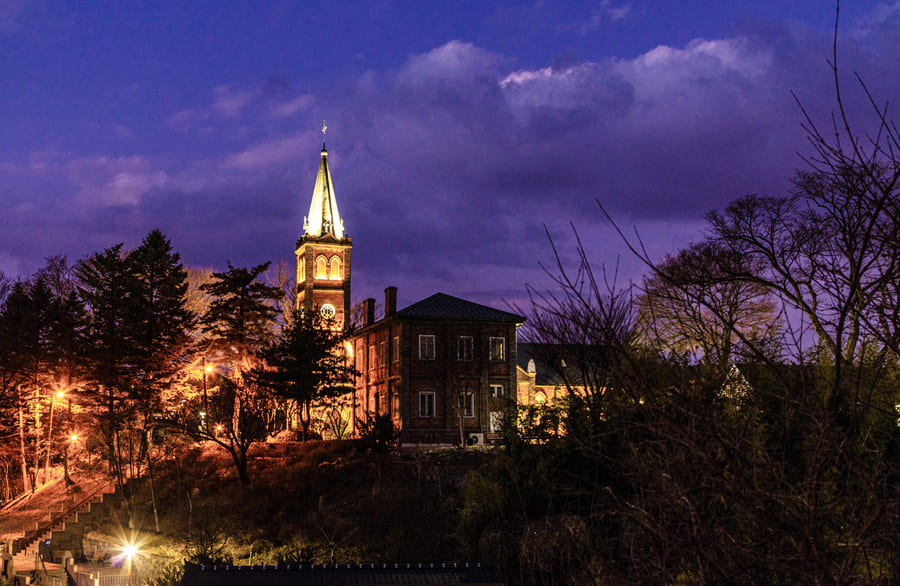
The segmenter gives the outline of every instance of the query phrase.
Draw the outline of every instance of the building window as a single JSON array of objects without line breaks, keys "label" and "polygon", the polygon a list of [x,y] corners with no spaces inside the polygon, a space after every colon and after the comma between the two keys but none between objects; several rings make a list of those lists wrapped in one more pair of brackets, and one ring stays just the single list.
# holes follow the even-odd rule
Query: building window
[{"label": "building window", "polygon": [[341,260],[338,256],[331,257],[330,266],[330,280],[342,280],[342,265]]},{"label": "building window", "polygon": [[490,361],[505,361],[505,338],[501,337],[490,337]]},{"label": "building window", "polygon": [[419,335],[418,339],[419,341],[419,360],[435,360],[435,335]]},{"label": "building window", "polygon": [[400,359],[400,335],[395,335],[392,340],[392,360],[397,363]]},{"label": "building window", "polygon": [[379,355],[378,357],[380,365],[384,365],[387,363],[386,350],[386,342],[382,341],[379,344]]},{"label": "building window", "polygon": [[470,336],[461,336],[458,338],[457,361],[471,361],[473,357],[473,338]]},{"label": "building window", "polygon": [[400,417],[400,397],[398,392],[394,392],[392,396],[392,413],[393,417]]},{"label": "building window", "polygon": [[466,392],[462,394],[463,410],[463,416],[467,418],[475,418],[475,393],[471,392]]},{"label": "building window", "polygon": [[297,282],[304,282],[306,277],[305,272],[305,258],[301,256],[298,261]]},{"label": "building window", "polygon": [[431,391],[423,391],[419,393],[419,417],[435,417],[435,393]]},{"label": "building window", "polygon": [[374,344],[370,344],[368,348],[368,367],[370,371],[374,370],[376,365],[376,352]]},{"label": "building window", "polygon": [[326,279],[327,277],[326,273],[327,267],[327,262],[325,256],[319,256],[316,260],[316,272],[315,279]]},{"label": "building window", "polygon": [[502,431],[503,423],[503,416],[502,412],[490,412],[489,427],[489,431],[492,433],[498,433]]},{"label": "building window", "polygon": [[503,397],[504,393],[504,386],[501,384],[490,384],[490,390],[491,398],[499,398]]}]

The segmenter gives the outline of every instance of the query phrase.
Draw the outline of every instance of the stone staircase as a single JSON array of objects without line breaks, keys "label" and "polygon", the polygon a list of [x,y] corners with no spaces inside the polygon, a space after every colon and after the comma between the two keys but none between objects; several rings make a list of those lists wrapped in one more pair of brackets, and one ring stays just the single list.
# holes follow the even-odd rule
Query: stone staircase
[{"label": "stone staircase", "polygon": [[24,583],[57,584],[61,586],[69,584],[65,566],[72,563],[76,557],[84,557],[83,540],[85,530],[91,527],[92,521],[109,515],[111,507],[115,507],[120,499],[110,498],[116,493],[114,481],[109,481],[94,487],[87,493],[52,504],[38,521],[33,521],[30,529],[22,531],[22,535],[11,542],[12,566],[15,575]]}]

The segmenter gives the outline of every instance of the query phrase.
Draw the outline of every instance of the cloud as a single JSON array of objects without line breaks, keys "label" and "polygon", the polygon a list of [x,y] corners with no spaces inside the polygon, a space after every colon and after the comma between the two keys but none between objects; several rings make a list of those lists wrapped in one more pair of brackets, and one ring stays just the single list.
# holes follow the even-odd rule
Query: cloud
[{"label": "cloud", "polygon": [[275,140],[251,146],[240,152],[231,154],[224,158],[223,167],[227,169],[250,170],[264,168],[283,163],[296,159],[301,148],[309,144],[309,134]]},{"label": "cloud", "polygon": [[314,102],[313,96],[306,94],[283,101],[275,101],[270,104],[270,115],[274,118],[288,118],[293,116],[299,112],[309,109]]},{"label": "cloud", "polygon": [[[552,262],[543,229],[547,226],[571,256],[569,222],[575,222],[596,258],[614,267],[617,254],[629,258],[596,206],[598,199],[626,229],[636,225],[654,256],[700,237],[703,213],[746,193],[783,194],[806,146],[801,124],[803,117],[789,91],[796,90],[812,118],[827,125],[833,105],[827,66],[829,38],[796,26],[763,24],[740,29],[729,38],[697,39],[682,46],[658,46],[635,57],[523,68],[515,59],[457,39],[412,56],[391,71],[371,70],[316,92],[298,93],[285,75],[274,74],[258,86],[226,85],[211,89],[203,106],[183,108],[168,119],[166,127],[215,144],[182,161],[173,156],[77,156],[55,151],[35,152],[20,162],[0,161],[6,189],[15,194],[5,201],[3,210],[14,229],[0,237],[4,265],[55,253],[92,251],[160,227],[189,263],[222,266],[225,260],[246,264],[291,257],[318,168],[321,119],[328,119],[329,159],[342,215],[354,243],[354,295],[363,298],[390,284],[401,285],[401,297],[413,301],[439,289],[493,302],[544,278],[537,261]],[[888,11],[843,45],[842,63],[870,79],[880,101],[897,98],[895,48],[899,37],[896,11]],[[47,217],[65,218],[51,238],[26,247],[45,228]],[[865,98],[854,86],[846,94],[852,112],[866,110]],[[628,280],[643,270],[623,259]]]},{"label": "cloud", "polygon": [[578,28],[578,32],[583,35],[589,34],[595,32],[608,22],[613,23],[618,23],[626,19],[631,12],[631,4],[614,5],[608,0],[602,0],[600,6],[591,10],[586,21]]},{"label": "cloud", "polygon": [[214,93],[215,97],[211,109],[214,113],[227,118],[236,118],[240,117],[244,108],[253,99],[254,94],[247,90],[236,90],[227,86],[220,86],[215,88]]},{"label": "cloud", "polygon": [[211,103],[204,108],[183,109],[170,116],[165,122],[168,127],[179,132],[195,131],[204,134],[213,134],[222,130],[223,125],[230,123],[242,125],[248,120],[261,121],[268,119],[283,119],[295,117],[299,113],[309,109],[316,101],[311,94],[294,94],[290,82],[283,74],[272,74],[261,87],[245,88],[237,88],[227,85],[218,86],[212,89]]},{"label": "cloud", "polygon": [[210,118],[209,113],[190,109],[186,109],[178,111],[174,114],[166,121],[166,125],[175,130],[181,132],[185,132],[194,128],[203,123],[207,122]]},{"label": "cloud", "polygon": [[143,156],[116,157],[98,156],[99,157],[80,158],[67,161],[56,171],[62,173],[76,189],[76,199],[82,206],[93,207],[135,205],[139,202],[143,194],[152,188],[165,184],[169,178],[165,171],[154,168],[154,164]]}]

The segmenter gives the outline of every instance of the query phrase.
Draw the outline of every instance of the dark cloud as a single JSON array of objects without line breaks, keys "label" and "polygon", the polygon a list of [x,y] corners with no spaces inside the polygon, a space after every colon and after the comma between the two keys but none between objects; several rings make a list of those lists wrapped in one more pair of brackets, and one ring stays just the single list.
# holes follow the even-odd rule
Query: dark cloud
[{"label": "dark cloud", "polygon": [[[378,296],[384,285],[400,285],[400,300],[413,301],[437,290],[485,301],[525,299],[524,284],[546,282],[537,261],[553,262],[542,227],[549,226],[571,259],[571,221],[579,228],[594,257],[612,269],[625,250],[596,207],[599,200],[628,229],[637,225],[651,254],[659,256],[699,237],[703,213],[746,193],[783,194],[806,149],[802,113],[790,92],[794,91],[816,124],[827,124],[835,104],[828,65],[830,38],[793,25],[754,23],[737,30],[732,38],[693,41],[684,47],[658,47],[633,59],[563,60],[543,69],[517,70],[514,59],[456,40],[415,56],[393,71],[370,71],[352,80],[339,80],[325,91],[305,92],[285,74],[272,74],[253,89],[225,85],[211,89],[209,107],[173,114],[171,122],[188,141],[219,140],[219,153],[173,163],[162,157],[61,158],[0,169],[25,190],[5,211],[14,228],[0,236],[6,266],[35,266],[36,258],[63,251],[81,254],[125,240],[136,243],[152,227],[167,232],[187,263],[202,265],[249,264],[291,257],[314,184],[323,117],[328,123],[329,158],[344,224],[353,239],[354,297]],[[841,43],[840,63],[854,120],[871,123],[868,107],[850,72],[859,71],[880,101],[896,100],[900,24],[896,7],[875,17]],[[621,281],[638,277],[643,268],[629,260],[621,260]],[[36,243],[33,233],[49,234]]]}]

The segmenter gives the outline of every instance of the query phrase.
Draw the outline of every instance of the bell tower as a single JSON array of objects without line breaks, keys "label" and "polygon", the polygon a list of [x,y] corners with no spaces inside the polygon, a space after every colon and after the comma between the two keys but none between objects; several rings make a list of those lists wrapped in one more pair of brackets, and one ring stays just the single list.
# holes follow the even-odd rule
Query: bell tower
[{"label": "bell tower", "polygon": [[324,139],[327,127],[323,125],[323,145],[319,167],[308,215],[304,218],[303,233],[296,244],[297,272],[297,307],[306,311],[318,311],[328,321],[332,321],[334,329],[345,329],[348,325],[350,317],[351,238],[345,235],[343,223],[339,213],[328,163],[328,156]]}]

